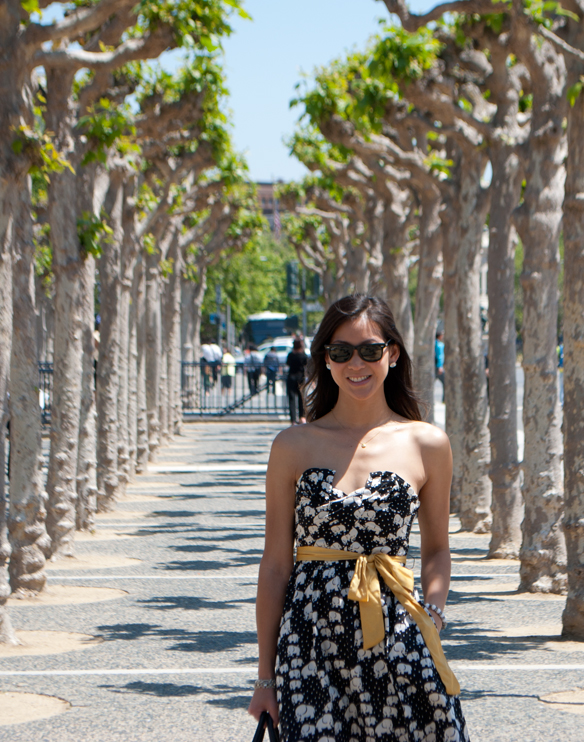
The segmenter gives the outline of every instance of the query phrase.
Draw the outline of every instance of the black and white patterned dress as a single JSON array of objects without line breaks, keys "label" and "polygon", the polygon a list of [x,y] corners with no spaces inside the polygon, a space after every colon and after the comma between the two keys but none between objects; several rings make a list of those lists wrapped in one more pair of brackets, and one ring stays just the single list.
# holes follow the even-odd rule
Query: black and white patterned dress
[{"label": "black and white patterned dress", "polygon": [[[368,650],[363,650],[359,603],[348,598],[349,585],[355,569],[355,561],[300,561],[295,564],[288,586],[278,642],[276,670],[282,742],[309,740],[316,742],[464,742],[469,739],[458,697],[448,695],[416,623],[398,602],[384,582],[380,579],[385,627],[385,640]],[[348,495],[332,486],[335,471],[323,468],[310,468],[299,478],[296,495],[296,545],[342,549],[365,554],[384,552],[394,556],[406,555],[411,525],[419,506],[419,499],[410,485],[393,472],[373,472],[364,487]]]}]

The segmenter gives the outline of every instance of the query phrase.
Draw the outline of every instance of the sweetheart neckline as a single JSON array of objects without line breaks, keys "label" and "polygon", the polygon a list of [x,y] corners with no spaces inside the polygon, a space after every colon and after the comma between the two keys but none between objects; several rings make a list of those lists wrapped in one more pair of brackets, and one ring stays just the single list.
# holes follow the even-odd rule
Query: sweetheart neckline
[{"label": "sweetheart neckline", "polygon": [[[331,485],[332,490],[343,495],[345,497],[349,497],[354,495],[366,488],[371,479],[377,476],[390,475],[395,477],[401,481],[405,485],[413,490],[416,497],[419,498],[412,485],[397,473],[389,470],[383,470],[381,471],[371,471],[369,474],[364,486],[355,490],[350,493],[346,493],[340,489]],[[310,467],[303,471],[298,480],[297,484],[297,488],[307,473],[315,471],[320,472],[328,472],[332,474],[334,480],[334,475],[336,474],[336,470],[324,467]]]}]

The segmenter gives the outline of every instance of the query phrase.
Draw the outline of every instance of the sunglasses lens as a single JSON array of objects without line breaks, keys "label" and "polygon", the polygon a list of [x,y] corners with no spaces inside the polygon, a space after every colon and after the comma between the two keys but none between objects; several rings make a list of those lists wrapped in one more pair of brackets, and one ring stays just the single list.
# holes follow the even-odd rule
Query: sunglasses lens
[{"label": "sunglasses lens", "polygon": [[383,354],[384,345],[374,344],[360,346],[359,354],[364,361],[371,362],[375,362],[380,360]]},{"label": "sunglasses lens", "polygon": [[352,356],[353,351],[352,347],[344,346],[338,345],[340,346],[332,346],[328,348],[329,356],[332,361],[336,363],[344,363],[348,361]]}]

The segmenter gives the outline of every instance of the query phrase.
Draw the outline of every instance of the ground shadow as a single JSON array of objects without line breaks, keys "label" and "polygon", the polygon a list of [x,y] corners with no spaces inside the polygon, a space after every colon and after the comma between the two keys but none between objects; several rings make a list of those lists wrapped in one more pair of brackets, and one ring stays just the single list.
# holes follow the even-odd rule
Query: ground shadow
[{"label": "ground shadow", "polygon": [[221,610],[238,609],[242,603],[255,604],[255,598],[239,599],[234,599],[222,601],[215,601],[210,599],[193,596],[160,596],[136,601],[140,604],[158,610],[173,610],[177,609],[190,610]]}]

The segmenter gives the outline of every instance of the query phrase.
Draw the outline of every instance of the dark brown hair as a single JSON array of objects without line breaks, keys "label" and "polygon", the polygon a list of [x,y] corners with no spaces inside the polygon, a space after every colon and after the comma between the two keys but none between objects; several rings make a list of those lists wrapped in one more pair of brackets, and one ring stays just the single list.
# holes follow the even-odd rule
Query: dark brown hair
[{"label": "dark brown hair", "polygon": [[378,326],[386,341],[390,341],[399,347],[400,353],[395,368],[391,369],[384,382],[385,398],[390,409],[408,419],[415,420],[422,420],[417,396],[412,388],[412,365],[401,336],[395,325],[394,317],[386,302],[376,297],[354,294],[338,300],[329,307],[311,344],[311,356],[308,369],[308,376],[304,389],[308,420],[313,421],[322,417],[333,409],[338,399],[338,388],[326,366],[325,345],[329,344],[337,328],[345,322],[364,315]]}]

